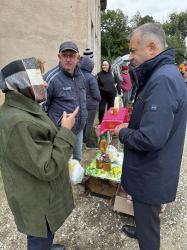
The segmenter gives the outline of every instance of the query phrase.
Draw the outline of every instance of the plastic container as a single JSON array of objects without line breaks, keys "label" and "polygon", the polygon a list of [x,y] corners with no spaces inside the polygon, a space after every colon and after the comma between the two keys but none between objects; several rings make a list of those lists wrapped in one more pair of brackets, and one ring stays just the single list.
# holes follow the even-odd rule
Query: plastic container
[{"label": "plastic container", "polygon": [[106,152],[107,144],[108,144],[106,139],[103,138],[100,140],[99,147],[100,152],[105,153]]},{"label": "plastic container", "polygon": [[113,107],[112,112],[113,115],[117,115],[119,110],[117,107]]}]

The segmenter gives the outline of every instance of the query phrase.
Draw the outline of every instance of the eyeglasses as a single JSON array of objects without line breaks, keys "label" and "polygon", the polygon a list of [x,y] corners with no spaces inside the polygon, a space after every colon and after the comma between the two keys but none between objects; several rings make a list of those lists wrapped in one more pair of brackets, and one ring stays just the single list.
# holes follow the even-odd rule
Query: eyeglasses
[{"label": "eyeglasses", "polygon": [[67,58],[71,59],[75,59],[76,57],[76,53],[61,53],[61,54],[64,59],[69,59]]}]

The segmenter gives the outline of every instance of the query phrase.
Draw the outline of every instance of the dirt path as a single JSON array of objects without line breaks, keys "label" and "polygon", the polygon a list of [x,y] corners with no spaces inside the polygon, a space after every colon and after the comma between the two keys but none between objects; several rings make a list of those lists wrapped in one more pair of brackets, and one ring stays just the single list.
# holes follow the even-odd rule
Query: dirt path
[{"label": "dirt path", "polygon": [[[63,243],[66,247],[67,250],[134,250],[138,250],[138,245],[136,240],[130,239],[121,232],[121,228],[124,223],[133,223],[132,217],[127,216],[113,212],[110,202],[111,201],[93,196],[88,197],[84,197],[84,190],[83,186],[79,185],[74,187],[74,192],[76,207],[71,215],[63,226],[56,232],[55,242]],[[183,156],[182,168],[178,193],[176,202],[169,205],[166,210],[161,216],[161,250],[187,250],[187,168],[187,138],[186,136],[185,148]],[[22,250],[26,249],[26,240],[25,236],[17,232],[12,215],[8,207],[2,183],[0,180],[0,250]],[[90,151],[84,153],[84,161],[88,161],[95,152]]]}]

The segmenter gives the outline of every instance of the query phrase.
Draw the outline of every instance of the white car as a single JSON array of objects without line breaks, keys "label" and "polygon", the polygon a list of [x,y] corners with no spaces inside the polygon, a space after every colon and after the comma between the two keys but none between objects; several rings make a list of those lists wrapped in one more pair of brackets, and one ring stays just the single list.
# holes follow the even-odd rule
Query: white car
[{"label": "white car", "polygon": [[119,78],[120,78],[121,69],[122,65],[128,65],[130,63],[129,58],[129,54],[125,54],[127,55],[121,56],[116,58],[114,62],[113,62],[111,66],[112,72],[116,73]]}]

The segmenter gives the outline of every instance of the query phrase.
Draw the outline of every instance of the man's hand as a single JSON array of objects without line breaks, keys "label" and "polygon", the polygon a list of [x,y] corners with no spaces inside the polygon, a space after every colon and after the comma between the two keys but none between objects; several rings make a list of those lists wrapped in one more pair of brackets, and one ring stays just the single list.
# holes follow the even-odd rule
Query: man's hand
[{"label": "man's hand", "polygon": [[77,107],[74,111],[73,113],[67,114],[64,110],[63,115],[61,122],[61,127],[63,127],[67,128],[71,130],[74,125],[75,121],[75,118],[79,111],[79,107]]},{"label": "man's hand", "polygon": [[128,123],[124,123],[122,124],[121,124],[115,127],[114,131],[115,135],[119,137],[119,133],[122,128],[127,128],[128,127]]}]

